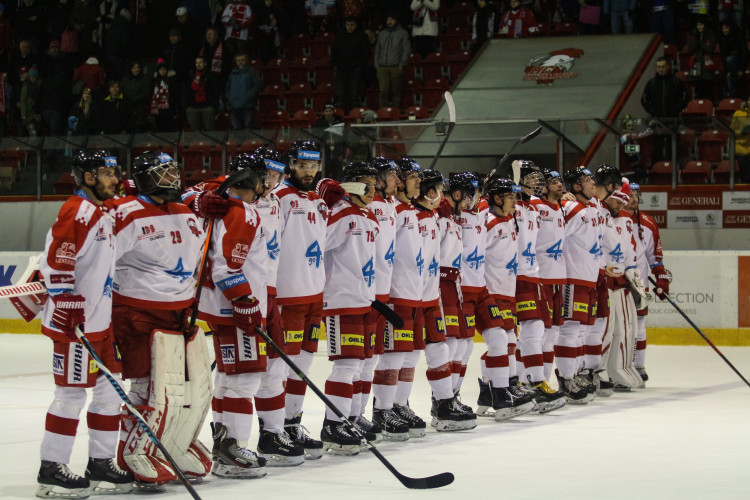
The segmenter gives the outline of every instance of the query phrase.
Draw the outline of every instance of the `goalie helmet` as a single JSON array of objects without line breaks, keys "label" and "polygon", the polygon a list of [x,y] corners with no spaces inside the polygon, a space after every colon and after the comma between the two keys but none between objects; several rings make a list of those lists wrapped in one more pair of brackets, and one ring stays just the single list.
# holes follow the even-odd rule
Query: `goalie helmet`
[{"label": "goalie helmet", "polygon": [[583,166],[580,166],[576,168],[569,170],[563,174],[563,180],[566,188],[569,192],[574,193],[573,186],[581,181],[584,177],[593,175],[589,169]]},{"label": "goalie helmet", "polygon": [[342,182],[358,182],[360,178],[369,177],[377,178],[379,172],[368,162],[362,162],[358,161],[356,162],[350,162],[344,166],[341,179]]},{"label": "goalie helmet", "polygon": [[436,189],[440,186],[444,186],[444,179],[441,173],[435,170],[431,169],[426,169],[422,171],[422,176],[420,186],[420,196],[426,197],[431,189]]},{"label": "goalie helmet", "polygon": [[147,152],[133,159],[133,179],[139,193],[146,195],[155,195],[163,198],[165,202],[175,202],[180,200],[181,181],[180,174],[180,168],[171,156],[165,153],[153,152]]},{"label": "goalie helmet", "polygon": [[614,184],[616,188],[620,186],[622,182],[622,176],[618,168],[607,164],[601,164],[594,172],[592,176],[597,185],[606,186],[610,184]]},{"label": "goalie helmet", "polygon": [[98,169],[107,167],[114,168],[116,176],[119,178],[121,177],[121,170],[116,157],[103,150],[96,150],[88,152],[83,150],[80,150],[75,153],[72,163],[72,175],[77,184],[81,186],[85,185],[84,178],[84,173],[89,172],[96,174]]},{"label": "goalie helmet", "polygon": [[231,159],[229,169],[230,175],[240,171],[247,170],[250,172],[249,176],[245,179],[234,185],[242,189],[250,189],[255,190],[259,181],[265,185],[265,181],[268,174],[265,160],[262,156],[255,154],[242,153]]}]

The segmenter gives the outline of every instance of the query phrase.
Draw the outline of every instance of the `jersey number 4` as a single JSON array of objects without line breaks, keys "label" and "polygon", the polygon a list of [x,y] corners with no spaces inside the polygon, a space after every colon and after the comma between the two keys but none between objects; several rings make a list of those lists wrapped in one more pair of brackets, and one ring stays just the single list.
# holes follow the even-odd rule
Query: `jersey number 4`
[{"label": "jersey number 4", "polygon": [[374,266],[372,257],[365,265],[362,269],[363,277],[367,286],[371,287],[374,280],[375,274]]},{"label": "jersey number 4", "polygon": [[546,250],[548,257],[553,258],[556,262],[562,255],[562,240],[558,240],[555,244],[547,249]]},{"label": "jersey number 4", "polygon": [[318,268],[322,259],[322,254],[319,243],[316,239],[307,249],[305,255],[308,261],[308,265],[312,265],[314,264],[316,268]]},{"label": "jersey number 4", "polygon": [[623,254],[620,243],[617,244],[617,245],[609,254],[612,258],[614,262],[621,262],[623,259]]}]

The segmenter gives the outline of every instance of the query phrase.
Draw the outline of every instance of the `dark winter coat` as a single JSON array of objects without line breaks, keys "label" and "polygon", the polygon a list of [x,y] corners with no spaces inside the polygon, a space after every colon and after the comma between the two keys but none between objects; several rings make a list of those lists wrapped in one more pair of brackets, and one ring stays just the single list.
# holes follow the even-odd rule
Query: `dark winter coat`
[{"label": "dark winter coat", "polygon": [[660,117],[677,117],[688,101],[688,97],[683,83],[673,73],[669,73],[663,76],[657,74],[656,76],[647,82],[641,101],[642,106],[651,116]]},{"label": "dark winter coat", "polygon": [[130,109],[120,94],[118,98],[113,99],[108,95],[102,102],[100,110],[101,118],[101,131],[106,134],[117,134],[125,132],[129,132],[131,117]]},{"label": "dark winter coat", "polygon": [[256,99],[257,95],[262,89],[262,78],[255,68],[249,66],[242,69],[236,68],[231,71],[227,80],[226,89],[227,108],[231,110],[236,109],[254,109],[256,106]]},{"label": "dark winter coat", "polygon": [[186,84],[186,93],[184,103],[184,108],[209,106],[216,109],[218,106],[219,95],[220,91],[217,78],[207,69],[203,75],[203,84],[205,87],[206,101],[202,103],[196,102],[196,92],[190,87],[196,73],[195,68],[189,72]]},{"label": "dark winter coat", "polygon": [[371,48],[368,36],[361,30],[358,27],[353,33],[349,33],[345,30],[338,35],[332,47],[332,64],[335,68],[347,70],[366,67],[371,53]]},{"label": "dark winter coat", "polygon": [[136,77],[129,72],[121,81],[120,86],[126,103],[130,106],[144,106],[150,102],[154,84],[153,79],[142,72]]}]

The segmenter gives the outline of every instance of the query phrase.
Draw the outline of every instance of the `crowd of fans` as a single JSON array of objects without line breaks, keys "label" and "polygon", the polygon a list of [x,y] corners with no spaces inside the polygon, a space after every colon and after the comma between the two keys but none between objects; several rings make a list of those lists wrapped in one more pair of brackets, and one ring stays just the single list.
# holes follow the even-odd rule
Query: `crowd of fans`
[{"label": "crowd of fans", "polygon": [[310,38],[325,32],[338,33],[329,51],[335,72],[335,107],[347,111],[362,104],[364,86],[377,84],[379,91],[379,105],[400,107],[403,71],[412,52],[424,58],[439,47],[438,37],[447,27],[446,12],[464,6],[467,43],[476,51],[489,38],[543,36],[564,30],[580,35],[613,33],[658,32],[690,56],[689,68],[697,97],[717,98],[715,89],[727,96],[742,97],[747,92],[742,79],[748,68],[745,13],[742,0],[707,1],[647,0],[477,0],[467,6],[455,0],[142,0],[7,0],[0,8],[0,135],[75,135],[132,132],[215,129],[217,113],[227,112],[233,129],[256,128],[257,95],[264,89],[263,71],[248,63],[252,60],[269,61],[283,54],[284,42],[299,33]]}]

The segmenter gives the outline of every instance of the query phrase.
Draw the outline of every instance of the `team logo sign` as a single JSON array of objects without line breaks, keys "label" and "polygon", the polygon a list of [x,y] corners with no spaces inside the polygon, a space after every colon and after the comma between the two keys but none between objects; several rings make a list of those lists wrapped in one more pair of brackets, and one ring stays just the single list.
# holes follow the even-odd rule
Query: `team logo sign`
[{"label": "team logo sign", "polygon": [[524,80],[536,81],[539,84],[544,84],[550,86],[558,79],[569,79],[577,77],[579,73],[571,71],[574,65],[576,59],[581,57],[584,53],[583,49],[569,48],[565,48],[532,57],[526,64]]}]

